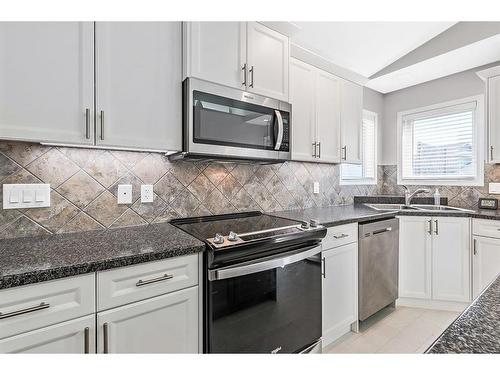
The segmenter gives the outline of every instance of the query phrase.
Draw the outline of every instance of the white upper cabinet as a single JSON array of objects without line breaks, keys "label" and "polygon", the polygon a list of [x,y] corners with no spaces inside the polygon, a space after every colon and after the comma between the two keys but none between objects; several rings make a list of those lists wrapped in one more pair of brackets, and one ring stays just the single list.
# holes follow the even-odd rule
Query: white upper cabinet
[{"label": "white upper cabinet", "polygon": [[461,302],[470,302],[470,219],[447,217],[433,217],[433,241],[432,264],[432,295],[434,300]]},{"label": "white upper cabinet", "polygon": [[339,79],[331,74],[318,70],[316,77],[316,106],[317,146],[317,154],[319,161],[324,162],[338,163],[340,160],[340,117],[341,115],[339,105]]},{"label": "white upper cabinet", "polygon": [[290,102],[292,105],[292,131],[291,135],[292,143],[292,159],[303,161],[315,161],[316,135],[315,83],[316,69],[312,66],[292,58],[290,62]]},{"label": "white upper cabinet", "polygon": [[256,22],[247,22],[247,72],[248,89],[253,92],[285,101],[289,100],[288,86],[289,82],[289,38]]},{"label": "white upper cabinet", "polygon": [[237,88],[245,88],[245,82],[246,44],[246,23],[242,22],[184,22],[185,64],[185,76],[191,76],[210,81]]},{"label": "white upper cabinet", "polygon": [[363,105],[363,87],[349,81],[343,80],[341,90],[341,110],[342,162],[349,163],[353,163],[357,164],[361,163],[361,132]]},{"label": "white upper cabinet", "polygon": [[96,22],[96,75],[97,145],[113,147],[165,151],[182,149],[181,116],[182,97],[181,93],[182,67],[182,26],[180,22]]},{"label": "white upper cabinet", "polygon": [[94,140],[92,117],[94,97],[93,92],[93,45],[94,31],[92,22],[0,22],[0,139],[43,142],[68,143],[81,145],[93,144]]},{"label": "white upper cabinet", "polygon": [[290,64],[290,102],[292,106],[292,160],[338,163],[340,159],[340,79],[329,73],[296,59],[292,58]]},{"label": "white upper cabinet", "polygon": [[500,163],[500,75],[488,79],[487,83],[488,87],[487,91],[488,93],[488,109],[489,117],[488,115],[489,133],[489,150],[488,161],[496,163]]},{"label": "white upper cabinet", "polygon": [[184,26],[184,77],[194,77],[281,100],[288,102],[289,98],[289,38],[256,22],[187,22]]}]

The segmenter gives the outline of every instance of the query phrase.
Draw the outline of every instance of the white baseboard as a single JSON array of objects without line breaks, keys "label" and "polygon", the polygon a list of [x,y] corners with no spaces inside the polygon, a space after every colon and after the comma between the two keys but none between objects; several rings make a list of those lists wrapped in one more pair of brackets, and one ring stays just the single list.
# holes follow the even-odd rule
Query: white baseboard
[{"label": "white baseboard", "polygon": [[354,329],[358,329],[357,328],[356,322],[352,322],[354,323],[348,324],[340,325],[323,333],[322,340],[322,347],[324,348],[336,341],[346,334],[352,331],[355,332]]},{"label": "white baseboard", "polygon": [[434,300],[417,299],[409,298],[399,298],[396,302],[396,306],[400,306],[420,308],[429,309],[450,311],[461,312],[469,306],[469,303],[461,302],[440,301]]}]

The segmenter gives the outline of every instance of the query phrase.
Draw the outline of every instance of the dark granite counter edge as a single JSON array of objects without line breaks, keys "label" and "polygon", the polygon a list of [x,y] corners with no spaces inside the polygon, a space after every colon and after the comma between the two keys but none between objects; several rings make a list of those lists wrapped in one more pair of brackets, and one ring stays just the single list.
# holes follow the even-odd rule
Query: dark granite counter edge
[{"label": "dark granite counter edge", "polygon": [[[500,273],[470,304],[457,318],[452,321],[448,326],[439,336],[427,349],[423,354],[442,354],[444,353],[438,350],[434,351],[432,350],[443,341],[444,341],[446,336],[452,327],[457,324],[461,324],[458,322],[463,318],[467,317],[480,301],[486,296],[492,292],[491,289],[500,279]],[[450,352],[450,354],[461,354],[458,352]]]},{"label": "dark granite counter edge", "polygon": [[205,244],[199,246],[176,250],[167,250],[141,254],[137,254],[93,262],[78,264],[74,264],[62,267],[52,268],[44,270],[38,270],[12,275],[8,275],[0,277],[0,290],[20,286],[43,282],[100,271],[117,268],[154,261],[180,256],[195,254],[205,250]]}]

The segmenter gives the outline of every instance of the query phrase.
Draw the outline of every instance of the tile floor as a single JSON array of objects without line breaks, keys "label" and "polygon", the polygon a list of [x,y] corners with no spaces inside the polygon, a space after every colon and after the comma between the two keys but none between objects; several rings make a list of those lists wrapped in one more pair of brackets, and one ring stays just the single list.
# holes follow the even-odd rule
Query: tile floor
[{"label": "tile floor", "polygon": [[432,310],[404,307],[386,308],[364,322],[360,328],[360,333],[354,333],[346,335],[323,350],[323,353],[423,353],[460,313],[456,312]]}]

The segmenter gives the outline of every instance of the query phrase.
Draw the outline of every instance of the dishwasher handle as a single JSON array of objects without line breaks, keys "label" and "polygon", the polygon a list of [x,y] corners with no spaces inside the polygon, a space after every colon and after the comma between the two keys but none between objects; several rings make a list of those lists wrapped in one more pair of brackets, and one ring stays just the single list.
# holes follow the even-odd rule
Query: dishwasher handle
[{"label": "dishwasher handle", "polygon": [[375,236],[376,235],[392,231],[392,227],[387,227],[382,229],[381,229],[370,232],[365,234],[365,237]]}]

